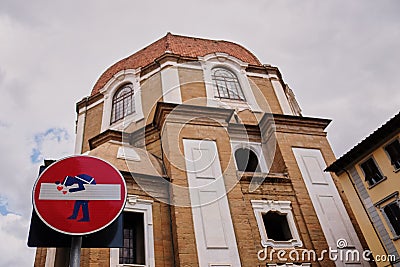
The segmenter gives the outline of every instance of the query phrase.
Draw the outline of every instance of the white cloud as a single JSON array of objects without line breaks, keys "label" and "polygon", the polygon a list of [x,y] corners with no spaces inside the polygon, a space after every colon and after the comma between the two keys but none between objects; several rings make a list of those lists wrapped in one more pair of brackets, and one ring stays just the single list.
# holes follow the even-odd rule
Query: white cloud
[{"label": "white cloud", "polygon": [[31,248],[27,248],[26,241],[27,243],[27,232],[26,230],[29,224],[29,221],[21,216],[14,214],[8,214],[4,216],[0,214],[0,235],[1,239],[0,246],[1,255],[0,260],[0,266],[32,266],[33,264],[35,249]]},{"label": "white cloud", "polygon": [[43,132],[35,134],[34,139],[34,146],[31,153],[31,159],[32,163],[42,163],[44,159],[53,159],[57,160],[67,155],[72,153],[72,149],[74,143],[67,130],[58,128],[51,128]]}]

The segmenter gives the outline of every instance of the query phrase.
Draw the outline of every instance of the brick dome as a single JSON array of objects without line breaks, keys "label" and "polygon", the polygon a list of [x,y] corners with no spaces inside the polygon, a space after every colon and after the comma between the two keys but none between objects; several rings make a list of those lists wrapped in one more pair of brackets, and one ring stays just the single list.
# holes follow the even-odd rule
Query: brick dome
[{"label": "brick dome", "polygon": [[106,84],[113,75],[122,70],[127,69],[131,69],[142,68],[152,63],[158,58],[167,53],[185,57],[197,59],[197,57],[217,52],[225,53],[237,58],[251,65],[262,65],[260,62],[252,53],[242,46],[231,42],[220,40],[213,40],[182,36],[167,33],[167,35],[132,55],[119,61],[107,69],[98,79],[92,90],[91,95],[97,94],[102,87]]}]

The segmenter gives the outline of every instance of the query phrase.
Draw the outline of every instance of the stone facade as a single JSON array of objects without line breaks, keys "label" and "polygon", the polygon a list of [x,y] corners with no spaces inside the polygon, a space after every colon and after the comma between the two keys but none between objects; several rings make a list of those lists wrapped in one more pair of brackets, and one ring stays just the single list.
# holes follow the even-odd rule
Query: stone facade
[{"label": "stone facade", "polygon": [[[179,36],[168,35],[135,54],[113,65],[100,77],[90,96],[77,103],[77,138],[76,151],[105,159],[118,168],[126,179],[128,190],[127,211],[148,207],[143,216],[151,215],[145,225],[145,262],[137,265],[122,264],[118,258],[118,249],[82,249],[81,266],[200,266],[344,266],[344,262],[331,260],[327,257],[320,259],[282,259],[276,253],[264,259],[260,258],[264,249],[283,249],[287,254],[312,250],[319,254],[333,244],[327,236],[332,230],[310,195],[313,189],[305,181],[306,177],[299,164],[295,147],[320,152],[326,165],[336,160],[324,132],[329,120],[302,117],[292,92],[282,79],[278,68],[262,64],[246,49],[234,43]],[[328,180],[327,191],[335,197],[335,204],[342,205],[343,225],[352,231],[349,235],[357,248],[368,248],[336,177],[319,173],[317,169],[306,164],[311,180],[321,174]],[[134,96],[141,98],[140,106],[135,106],[135,112],[144,115],[127,114],[122,121],[113,123],[105,116],[118,86],[131,81],[138,89]],[[230,97],[216,97],[216,68],[227,69],[232,76],[223,81],[228,88],[234,82],[243,92],[243,99],[235,99],[237,93],[226,92]],[[61,266],[61,253],[54,253],[53,249],[38,248],[34,266]],[[272,237],[265,214],[274,214],[290,227],[287,237]],[[255,155],[258,168],[254,170],[238,170],[238,153],[240,149]],[[206,181],[215,181],[216,192],[225,192],[217,198],[196,207],[193,203],[214,190],[213,182],[204,184],[206,190],[193,188],[189,185]],[[121,147],[137,156],[140,160],[117,156]],[[255,210],[254,202],[273,208],[260,213]],[[189,171],[190,157],[193,157],[194,171]],[[277,246],[266,247],[264,239]],[[203,169],[195,169],[202,163],[207,163]],[[369,266],[368,262],[360,261],[361,266]],[[226,239],[224,244],[215,235]],[[209,159],[203,152],[212,153]],[[200,159],[195,158],[199,150]]]}]

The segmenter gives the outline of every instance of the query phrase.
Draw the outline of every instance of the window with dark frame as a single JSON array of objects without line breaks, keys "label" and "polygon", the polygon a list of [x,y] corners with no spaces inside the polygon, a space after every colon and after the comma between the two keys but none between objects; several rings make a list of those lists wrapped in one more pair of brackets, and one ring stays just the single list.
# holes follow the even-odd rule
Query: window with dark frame
[{"label": "window with dark frame", "polygon": [[227,99],[244,101],[246,100],[239,82],[237,76],[232,72],[227,69],[223,68],[214,68],[212,71],[212,79],[215,87],[218,94],[219,95],[215,96],[221,99]]},{"label": "window with dark frame", "polygon": [[391,225],[395,235],[398,236],[400,236],[400,211],[399,202],[397,201],[390,203],[383,208],[383,210],[388,220]]},{"label": "window with dark frame", "polygon": [[400,144],[399,139],[396,139],[396,140],[392,142],[386,146],[384,148],[388,155],[390,159],[392,165],[394,166],[395,170],[396,170],[400,169]]},{"label": "window with dark frame", "polygon": [[240,148],[235,151],[235,158],[238,170],[240,171],[249,172],[261,172],[257,155],[250,149],[246,148]]},{"label": "window with dark frame", "polygon": [[293,237],[288,223],[286,214],[282,214],[278,212],[276,212],[270,211],[262,215],[262,217],[264,225],[267,235],[268,239],[271,239],[275,241],[288,241],[292,239],[293,239]]},{"label": "window with dark frame", "polygon": [[134,95],[133,84],[129,83],[122,86],[116,92],[113,97],[112,104],[112,110],[111,123],[113,123],[135,112]]},{"label": "window with dark frame", "polygon": [[144,225],[144,217],[143,213],[135,212],[124,212],[123,240],[123,248],[119,248],[119,264],[132,264],[145,265],[145,248]]},{"label": "window with dark frame", "polygon": [[365,180],[367,181],[370,186],[374,185],[380,181],[384,179],[384,177],[381,173],[373,158],[369,158],[369,159],[362,163],[360,166],[361,167],[363,171],[365,176]]}]

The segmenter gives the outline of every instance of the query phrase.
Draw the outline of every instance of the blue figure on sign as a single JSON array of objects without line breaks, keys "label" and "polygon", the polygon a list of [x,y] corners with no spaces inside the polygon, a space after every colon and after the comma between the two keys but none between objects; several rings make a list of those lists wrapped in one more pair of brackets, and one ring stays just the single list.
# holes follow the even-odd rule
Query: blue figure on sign
[{"label": "blue figure on sign", "polygon": [[[67,176],[61,184],[58,180],[56,183],[58,185],[57,188],[60,192],[61,190],[63,194],[77,192],[85,190],[85,185],[90,184],[95,185],[96,183],[94,178],[86,174],[81,174],[74,176]],[[89,212],[88,206],[89,202],[88,200],[76,200],[74,205],[73,214],[67,218],[73,220],[77,219],[80,208],[82,210],[83,216],[78,222],[86,222],[90,221]],[[75,185],[77,186],[69,189],[68,187]]]}]

